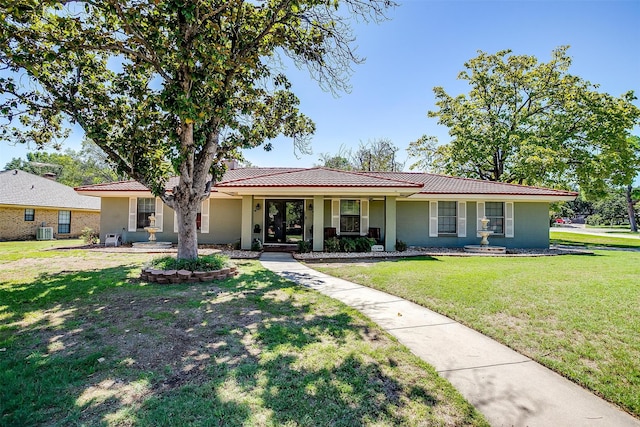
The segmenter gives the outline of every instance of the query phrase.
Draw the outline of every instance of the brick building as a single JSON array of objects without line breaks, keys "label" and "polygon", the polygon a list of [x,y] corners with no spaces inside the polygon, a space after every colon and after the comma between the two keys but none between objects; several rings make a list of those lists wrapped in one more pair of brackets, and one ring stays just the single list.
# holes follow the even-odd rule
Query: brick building
[{"label": "brick building", "polygon": [[14,170],[0,171],[0,241],[36,239],[39,227],[51,227],[53,238],[67,238],[78,237],[81,233],[83,228],[88,227],[98,231],[100,226],[100,198],[80,195],[72,188],[49,179],[37,176],[23,171]]}]

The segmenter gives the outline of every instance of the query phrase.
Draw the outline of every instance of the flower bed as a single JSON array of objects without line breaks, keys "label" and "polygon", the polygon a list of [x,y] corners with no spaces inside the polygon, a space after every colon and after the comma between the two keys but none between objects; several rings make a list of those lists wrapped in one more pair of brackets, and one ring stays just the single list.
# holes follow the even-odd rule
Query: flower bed
[{"label": "flower bed", "polygon": [[239,273],[236,266],[231,266],[219,270],[209,271],[170,270],[159,270],[151,268],[147,268],[143,269],[140,275],[140,279],[150,282],[162,284],[176,284],[185,283],[208,282],[215,280],[222,280],[237,276]]}]

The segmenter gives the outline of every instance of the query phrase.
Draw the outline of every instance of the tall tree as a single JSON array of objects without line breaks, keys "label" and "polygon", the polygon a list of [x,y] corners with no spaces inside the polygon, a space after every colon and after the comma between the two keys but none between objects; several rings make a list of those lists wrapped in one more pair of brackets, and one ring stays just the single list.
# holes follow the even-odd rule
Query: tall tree
[{"label": "tall tree", "polygon": [[[178,213],[178,258],[197,258],[196,214],[198,204],[208,196],[213,180],[223,173],[222,159],[238,157],[240,149],[262,146],[270,150],[269,140],[280,134],[293,138],[295,146],[304,151],[315,124],[297,109],[299,103],[286,76],[280,72],[279,54],[290,56],[297,65],[306,66],[322,88],[338,92],[346,90],[352,64],[362,62],[353,49],[352,18],[378,21],[393,4],[391,0],[202,0],[163,1],[123,0],[62,1],[4,0],[0,2],[0,66],[15,76],[0,78],[0,110],[6,119],[0,137],[15,142],[34,141],[40,145],[63,135],[65,119],[80,125],[120,170],[142,183]],[[166,193],[165,183],[172,173],[180,176],[179,185]],[[18,117],[18,127],[11,121]]]},{"label": "tall tree", "polygon": [[36,151],[27,153],[26,160],[15,158],[5,165],[5,169],[18,169],[41,176],[48,173],[55,174],[57,182],[73,187],[90,184],[95,184],[114,181],[121,178],[113,168],[108,164],[106,156],[96,145],[89,140],[83,140],[82,149],[78,151],[68,149],[64,153]]},{"label": "tall tree", "polygon": [[483,52],[466,63],[458,78],[467,81],[471,87],[469,95],[449,96],[442,87],[434,88],[438,110],[429,112],[429,117],[438,117],[439,123],[448,127],[451,142],[439,147],[431,137],[424,137],[412,144],[412,154],[423,160],[413,167],[437,164],[440,170],[451,174],[487,180],[539,185],[561,186],[602,182],[610,176],[617,166],[617,153],[630,151],[627,137],[640,118],[640,110],[631,103],[635,98],[633,92],[627,92],[619,98],[597,91],[597,86],[568,73],[572,59],[567,55],[568,46],[554,50],[550,62],[540,64],[534,56],[511,54],[511,50],[504,50],[492,55]]},{"label": "tall tree", "polygon": [[384,138],[380,138],[369,141],[366,144],[361,142],[359,148],[352,154],[351,158],[353,169],[361,171],[401,171],[404,167],[404,163],[398,161],[398,154],[399,148],[393,144],[391,140]]},{"label": "tall tree", "polygon": [[401,171],[404,167],[404,163],[397,161],[397,154],[400,150],[391,140],[383,138],[378,138],[366,143],[360,142],[358,149],[354,152],[341,146],[337,154],[325,153],[320,154],[320,166],[341,170],[364,171]]},{"label": "tall tree", "polygon": [[321,153],[319,159],[319,163],[315,165],[328,168],[340,170],[353,170],[353,165],[350,160],[351,154],[351,150],[341,146],[339,150],[336,154],[326,153]]}]

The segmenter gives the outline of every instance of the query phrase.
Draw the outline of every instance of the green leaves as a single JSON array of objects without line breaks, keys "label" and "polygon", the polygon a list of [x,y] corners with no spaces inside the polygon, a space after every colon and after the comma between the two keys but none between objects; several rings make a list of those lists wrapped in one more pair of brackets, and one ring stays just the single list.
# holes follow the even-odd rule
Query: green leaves
[{"label": "green leaves", "polygon": [[468,95],[449,96],[441,86],[434,88],[438,110],[429,112],[429,117],[438,117],[439,123],[448,127],[451,140],[447,145],[438,147],[430,137],[424,137],[410,145],[410,155],[419,159],[413,166],[430,168],[452,174],[488,180],[563,187],[580,185],[601,186],[614,175],[627,177],[635,175],[631,151],[626,139],[628,132],[640,121],[640,111],[631,103],[635,98],[632,91],[617,98],[597,91],[597,86],[567,73],[572,61],[567,54],[568,46],[563,46],[553,51],[550,63],[539,63],[534,56],[512,54],[508,49],[492,55],[483,52],[465,63],[465,69],[457,76],[470,84]]},{"label": "green leaves", "polygon": [[[77,123],[119,169],[151,189],[171,207],[181,206],[180,213],[196,206],[204,196],[208,183],[223,171],[222,160],[238,157],[240,149],[261,146],[270,147],[270,140],[281,134],[293,138],[297,150],[308,151],[309,136],[315,131],[314,123],[298,110],[299,101],[274,58],[282,54],[291,57],[297,65],[306,66],[322,87],[335,92],[347,90],[351,64],[360,62],[353,49],[350,21],[353,17],[383,19],[385,9],[394,5],[389,0],[296,0],[273,0],[258,2],[247,0],[125,1],[107,0],[69,2],[17,0],[0,3],[0,64],[17,79],[0,80],[0,139],[15,142],[34,141],[39,147],[64,136],[66,122]],[[180,185],[170,194],[165,193],[165,183],[170,175],[181,175]],[[12,116],[21,117],[21,126],[11,121]],[[345,13],[338,5],[344,5],[350,13]]]}]

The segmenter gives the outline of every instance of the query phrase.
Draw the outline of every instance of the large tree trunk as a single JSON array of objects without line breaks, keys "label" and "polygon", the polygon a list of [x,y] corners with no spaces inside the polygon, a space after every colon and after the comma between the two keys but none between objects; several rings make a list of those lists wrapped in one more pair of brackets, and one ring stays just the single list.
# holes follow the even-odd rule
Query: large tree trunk
[{"label": "large tree trunk", "polygon": [[198,246],[196,221],[197,217],[197,207],[200,202],[195,199],[190,199],[176,205],[176,210],[178,225],[178,248],[177,259],[194,259],[198,257]]},{"label": "large tree trunk", "polygon": [[634,202],[632,196],[632,185],[628,185],[626,191],[626,199],[627,203],[628,215],[630,223],[630,227],[632,232],[637,232],[637,226],[634,206]]}]

